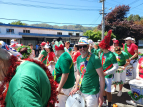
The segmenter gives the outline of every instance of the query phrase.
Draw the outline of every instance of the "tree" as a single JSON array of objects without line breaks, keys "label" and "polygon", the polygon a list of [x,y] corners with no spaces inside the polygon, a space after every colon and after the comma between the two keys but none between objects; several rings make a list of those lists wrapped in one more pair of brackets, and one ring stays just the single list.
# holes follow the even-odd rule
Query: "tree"
[{"label": "tree", "polygon": [[132,14],[126,19],[129,21],[140,21],[141,19],[142,18],[138,15],[134,15]]},{"label": "tree", "polygon": [[[89,30],[87,30],[84,34],[84,36],[88,36],[90,40],[91,39],[94,41],[101,40],[101,36],[102,34],[100,30],[95,31]],[[111,37],[112,38],[116,38],[116,37],[112,32]],[[107,35],[107,32],[105,32],[104,35]]]},{"label": "tree", "polygon": [[[128,12],[130,7],[128,6],[122,5],[124,6],[119,6],[117,7],[111,12],[107,14],[109,16],[106,16],[105,23],[105,31],[107,31],[111,29],[112,29],[113,33],[115,34],[117,39],[123,39],[127,37],[132,37],[136,39],[138,42],[138,40],[143,38],[143,26],[140,24],[136,24],[133,20],[129,21],[125,19],[126,17],[127,12]],[[136,21],[138,19],[138,15],[137,14],[134,18],[134,15],[130,15],[129,19],[133,19],[133,17]],[[120,14],[122,15],[120,19],[119,17],[118,19],[114,16],[118,16],[115,14]],[[99,30],[101,30],[102,26],[101,28],[101,23],[98,27]],[[113,18],[109,18],[111,17],[112,14],[113,16]],[[121,10],[125,10],[126,11],[119,11]],[[117,8],[120,9],[120,10],[117,10]],[[122,13],[119,13],[120,12]]]},{"label": "tree", "polygon": [[114,10],[111,10],[113,11],[109,13],[105,16],[105,20],[109,23],[112,23],[118,20],[123,21],[126,15],[130,8],[127,4],[127,6],[125,5],[118,5],[120,6],[116,6]]},{"label": "tree", "polygon": [[20,22],[22,21],[13,21],[15,22],[11,22],[10,24],[15,25],[28,25],[25,23]]}]

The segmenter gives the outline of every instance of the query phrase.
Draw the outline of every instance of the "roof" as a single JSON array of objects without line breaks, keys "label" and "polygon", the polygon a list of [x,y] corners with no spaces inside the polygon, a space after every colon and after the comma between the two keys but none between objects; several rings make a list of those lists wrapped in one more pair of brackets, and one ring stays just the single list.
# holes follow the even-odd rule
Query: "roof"
[{"label": "roof", "polygon": [[5,24],[0,24],[0,26],[4,26],[17,27],[25,28],[29,28],[42,29],[46,29],[55,30],[68,31],[80,32],[84,32],[83,31],[79,30],[74,30],[64,29],[50,28],[46,27],[42,27],[30,26],[23,25],[19,25]]}]

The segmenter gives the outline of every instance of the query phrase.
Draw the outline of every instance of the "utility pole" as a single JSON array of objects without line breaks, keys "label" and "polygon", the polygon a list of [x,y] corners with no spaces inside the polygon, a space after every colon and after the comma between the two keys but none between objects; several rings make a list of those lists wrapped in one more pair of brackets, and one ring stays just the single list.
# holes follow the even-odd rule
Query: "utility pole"
[{"label": "utility pole", "polygon": [[102,14],[101,12],[102,16],[102,41],[104,39],[104,35],[105,27],[105,22],[104,13],[105,15],[104,10],[105,10],[104,5],[104,1],[106,0],[100,0],[100,4],[102,1]]}]

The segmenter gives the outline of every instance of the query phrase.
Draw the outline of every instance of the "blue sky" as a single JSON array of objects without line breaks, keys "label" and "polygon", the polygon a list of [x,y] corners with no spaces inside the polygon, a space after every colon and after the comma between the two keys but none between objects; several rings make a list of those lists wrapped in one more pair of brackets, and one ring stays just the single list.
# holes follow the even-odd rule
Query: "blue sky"
[{"label": "blue sky", "polygon": [[[102,8],[102,3],[99,3],[99,0],[12,0],[0,0],[0,14],[1,12],[0,18],[14,19],[25,20],[37,21],[48,22],[57,22],[62,24],[56,24],[59,25],[64,25],[61,23],[67,23],[86,24],[100,24],[102,19],[102,17],[99,13],[99,9],[100,11]],[[143,0],[106,0],[105,3],[106,13],[110,12],[109,8],[110,8],[114,9],[115,7],[116,6],[124,4],[127,5],[128,5],[128,3],[131,8],[128,14],[128,16],[131,14],[138,14],[141,16],[143,16]],[[8,20],[0,19],[0,22],[6,23],[6,24],[11,22],[15,20]],[[23,21],[24,23],[31,24],[35,24],[37,23]],[[95,25],[87,25],[90,26],[97,26]],[[20,5],[27,5],[25,6],[18,6]],[[15,5],[9,5],[13,3]],[[39,6],[37,7],[31,7],[33,6]],[[89,10],[87,12],[87,9],[91,9]],[[50,23],[52,24],[50,25],[56,25],[54,24]],[[54,8],[58,8],[59,9],[54,9]],[[70,10],[70,9],[74,9],[75,10]],[[42,7],[43,5],[43,9]]]}]

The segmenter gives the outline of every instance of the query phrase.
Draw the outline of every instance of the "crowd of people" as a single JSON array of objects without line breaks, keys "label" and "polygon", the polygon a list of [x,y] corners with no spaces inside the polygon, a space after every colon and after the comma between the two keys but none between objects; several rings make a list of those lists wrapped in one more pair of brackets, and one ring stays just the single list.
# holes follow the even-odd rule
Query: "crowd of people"
[{"label": "crowd of people", "polygon": [[[128,65],[132,65],[133,79],[142,80],[143,76],[143,57],[141,58],[138,57],[138,47],[135,43],[134,39],[130,37],[124,38],[125,42],[122,49],[119,45],[119,41],[114,38],[112,47],[110,46],[111,36],[112,30],[110,30],[103,40],[94,42],[90,39],[83,37],[80,38],[78,44],[74,45],[73,49],[70,48],[70,41],[63,42],[59,40],[55,40],[50,43],[43,42],[40,44],[41,50],[39,54],[39,44],[36,45],[36,50],[33,50],[33,45],[30,43],[26,46],[22,44],[18,44],[14,38],[11,42],[10,46],[0,40],[0,106],[13,107],[61,107],[65,107],[68,96],[73,96],[76,94],[80,94],[84,99],[86,103],[86,107],[93,107],[104,106],[111,107],[112,103],[112,93],[116,91],[116,87],[119,83],[119,91],[117,95],[118,97],[122,96],[122,91],[123,85],[126,80],[126,73]],[[127,103],[135,105],[136,103],[132,101],[127,101]],[[120,81],[117,80],[118,76],[121,76]],[[38,56],[35,60],[35,52]],[[111,84],[114,84],[114,86],[111,90]],[[71,107],[73,103],[71,99],[71,106],[69,105],[67,106]],[[120,73],[120,75],[115,74]]]}]

